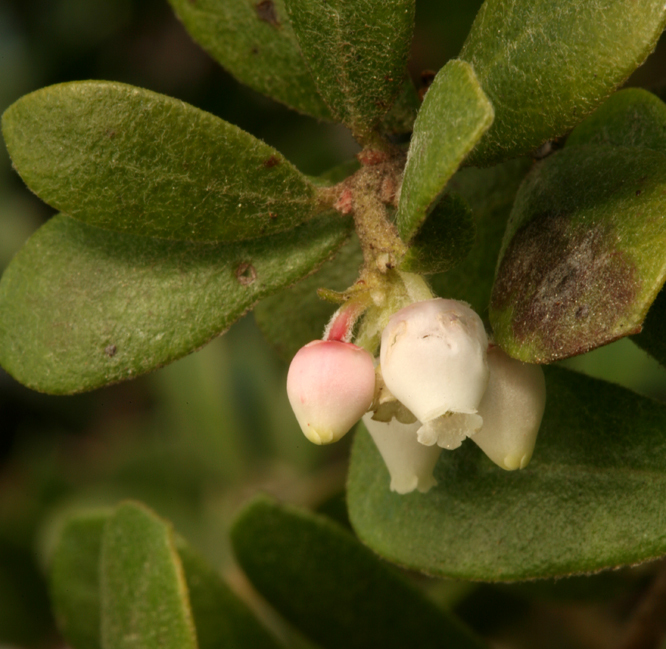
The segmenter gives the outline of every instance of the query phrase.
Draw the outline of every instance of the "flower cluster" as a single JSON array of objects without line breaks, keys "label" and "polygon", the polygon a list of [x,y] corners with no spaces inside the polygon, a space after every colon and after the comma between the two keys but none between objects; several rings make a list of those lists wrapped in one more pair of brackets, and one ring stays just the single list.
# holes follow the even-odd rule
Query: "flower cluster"
[{"label": "flower cluster", "polygon": [[317,444],[337,441],[362,417],[390,473],[392,490],[402,494],[417,490],[424,492],[436,484],[432,472],[443,449],[456,450],[468,436],[501,468],[511,470],[525,467],[531,458],[545,405],[545,381],[540,367],[515,360],[489,342],[481,319],[470,307],[461,302],[438,298],[414,303],[394,313],[382,331],[379,363],[364,349],[344,341],[315,341],[302,348],[293,359],[288,375],[287,390],[292,407],[306,437]]}]

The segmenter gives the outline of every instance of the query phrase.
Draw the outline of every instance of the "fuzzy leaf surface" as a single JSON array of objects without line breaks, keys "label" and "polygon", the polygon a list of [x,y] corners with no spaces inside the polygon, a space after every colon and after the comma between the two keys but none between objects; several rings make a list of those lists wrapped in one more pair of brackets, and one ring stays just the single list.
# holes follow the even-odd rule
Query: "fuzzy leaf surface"
[{"label": "fuzzy leaf surface", "polygon": [[519,185],[530,167],[530,160],[521,158],[488,168],[467,167],[457,172],[447,186],[447,190],[461,195],[472,208],[476,237],[470,252],[462,262],[450,270],[429,278],[432,287],[439,296],[468,302],[486,321],[497,260],[501,246],[501,242]]},{"label": "fuzzy leaf surface", "polygon": [[631,564],[659,557],[666,553],[662,522],[666,491],[666,407],[623,388],[557,367],[548,367],[546,374],[548,402],[532,461],[523,471],[507,472],[494,465],[470,440],[458,450],[443,453],[434,472],[439,485],[426,494],[397,495],[389,490],[389,475],[370,436],[362,428],[354,440],[347,492],[350,519],[361,540],[384,557],[399,564],[438,576],[487,581],[505,581],[562,576]]},{"label": "fuzzy leaf surface", "polygon": [[264,299],[254,308],[254,315],[257,323],[264,336],[284,361],[290,361],[299,349],[311,341],[321,338],[326,325],[338,306],[319,298],[316,289],[325,288],[337,291],[343,291],[351,286],[357,277],[363,258],[358,240],[355,236],[343,247],[335,258],[323,265],[319,271],[286,290]]},{"label": "fuzzy leaf surface", "polygon": [[256,588],[286,618],[324,649],[382,647],[389,649],[411,646],[423,649],[445,646],[459,648],[479,649],[485,645],[455,619],[438,609],[393,569],[381,561],[341,526],[322,516],[277,504],[264,498],[257,498],[241,512],[232,529],[232,542],[237,559]]},{"label": "fuzzy leaf surface", "polygon": [[160,94],[119,83],[88,81],[62,84],[41,89],[18,100],[2,115],[3,134],[15,167],[30,189],[52,206],[87,223],[115,231],[176,240],[205,241],[232,241],[265,236],[292,228],[317,213],[315,187],[276,150],[233,125],[185,103]]},{"label": "fuzzy leaf surface", "polygon": [[464,199],[456,194],[446,194],[437,204],[411,242],[409,250],[400,263],[399,268],[405,271],[426,275],[443,272],[455,266],[467,256],[472,248],[475,240],[475,229],[471,209]]},{"label": "fuzzy leaf surface", "polygon": [[169,0],[177,15],[193,38],[216,60],[237,79],[257,91],[275,99],[300,112],[322,119],[331,119],[330,111],[319,94],[302,54],[287,13],[284,0]]},{"label": "fuzzy leaf surface", "polygon": [[356,136],[364,139],[394,102],[400,90],[409,53],[414,23],[415,0],[285,0],[293,28],[316,85],[335,118],[348,126]]},{"label": "fuzzy leaf surface", "polygon": [[567,139],[566,147],[592,144],[649,148],[666,154],[666,104],[654,94],[639,88],[628,88],[615,93],[598,109],[574,129]]},{"label": "fuzzy leaf surface", "polygon": [[410,242],[444,191],[447,183],[467,155],[493,122],[493,108],[482,90],[470,65],[461,60],[451,60],[437,75],[427,93],[415,123],[404,174],[396,223],[399,234],[404,241]]},{"label": "fuzzy leaf surface", "polygon": [[222,332],[259,300],[287,287],[312,272],[341,246],[349,234],[351,223],[338,217],[318,219],[287,233],[243,243],[216,245],[164,241],[105,231],[60,214],[42,227],[16,256],[0,280],[0,364],[18,380],[36,390],[58,394],[75,393],[137,376],[194,351]]},{"label": "fuzzy leaf surface", "polygon": [[82,513],[66,521],[59,537],[52,558],[50,569],[50,588],[54,611],[58,627],[63,636],[74,649],[100,649],[100,559],[104,526],[109,517],[109,511]]},{"label": "fuzzy leaf surface", "polygon": [[197,649],[196,633],[182,565],[176,551],[171,526],[145,507],[134,502],[127,502],[118,506],[105,525],[102,543],[100,578],[101,606],[101,644],[103,649]]},{"label": "fuzzy leaf surface", "polygon": [[638,332],[649,308],[666,279],[666,221],[662,218],[666,207],[666,155],[646,148],[585,145],[565,148],[533,168],[520,188],[505,234],[490,305],[490,318],[497,342],[511,355],[524,361],[543,363],[579,354],[627,335]]},{"label": "fuzzy leaf surface", "polygon": [[[112,512],[77,513],[65,523],[55,548],[51,566],[51,591],[59,628],[74,649],[100,649],[100,564],[104,526]],[[240,601],[221,578],[182,538],[175,537],[175,546],[184,570],[192,613],[195,621],[199,649],[217,649],[224,647],[255,649],[275,649],[279,646],[258,622],[245,604]]]},{"label": "fuzzy leaf surface", "polygon": [[459,57],[472,64],[483,89],[494,106],[496,115],[495,122],[467,162],[476,165],[494,164],[504,159],[528,153],[547,141],[562,136],[601,104],[652,52],[666,23],[666,5],[660,0],[597,0],[591,1],[565,0],[554,5],[550,2],[529,0],[486,0],[479,12]]}]

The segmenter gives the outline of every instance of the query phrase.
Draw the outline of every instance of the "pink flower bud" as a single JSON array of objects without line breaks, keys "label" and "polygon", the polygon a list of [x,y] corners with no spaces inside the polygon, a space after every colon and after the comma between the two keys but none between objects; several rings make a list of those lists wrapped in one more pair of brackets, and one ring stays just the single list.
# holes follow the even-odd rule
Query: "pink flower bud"
[{"label": "pink flower bud", "polygon": [[287,379],[287,391],[290,403],[303,432],[310,441],[318,445],[332,443],[343,437],[371,406],[375,387],[375,373],[372,356],[365,350],[351,343],[318,340],[310,343],[299,350],[291,362]]},{"label": "pink flower bud", "polygon": [[[486,389],[489,374],[486,359],[488,341],[482,321],[474,311],[462,302],[438,298],[412,304],[392,315],[382,334],[381,347],[381,367],[384,380],[391,393],[413,413],[424,424],[449,413],[475,414]],[[453,448],[456,444],[443,441],[441,445]],[[437,436],[433,433],[433,444]]]},{"label": "pink flower bud", "polygon": [[516,360],[510,357],[498,347],[492,347],[487,354],[490,371],[490,377],[487,390],[479,408],[479,413],[483,419],[483,427],[470,438],[485,452],[492,461],[505,470],[513,470],[525,467],[531,459],[545,406],[546,395],[545,380],[541,367]]},{"label": "pink flower bud", "polygon": [[437,484],[433,474],[433,470],[442,451],[438,446],[425,446],[417,441],[416,433],[421,425],[418,421],[410,424],[404,424],[393,418],[388,422],[381,422],[372,419],[370,412],[363,417],[363,422],[374,441],[390,474],[390,490],[401,494],[405,494],[417,490],[424,493]]}]

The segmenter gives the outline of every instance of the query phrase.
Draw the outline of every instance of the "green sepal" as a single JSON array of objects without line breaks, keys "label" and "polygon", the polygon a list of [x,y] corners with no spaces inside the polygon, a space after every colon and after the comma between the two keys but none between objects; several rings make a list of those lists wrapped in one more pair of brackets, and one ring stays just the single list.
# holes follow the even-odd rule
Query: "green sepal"
[{"label": "green sepal", "polygon": [[396,223],[400,237],[407,243],[412,239],[445,190],[448,181],[493,121],[493,108],[479,85],[472,67],[464,61],[452,60],[439,72],[427,93],[415,123],[404,174]]},{"label": "green sepal", "polygon": [[666,279],[666,222],[662,217],[666,207],[666,155],[646,148],[585,145],[566,147],[534,167],[520,188],[505,234],[490,305],[490,319],[497,343],[511,355],[524,361],[544,363],[582,353],[627,335],[638,332],[649,308]]},{"label": "green sepal", "polygon": [[40,391],[58,394],[79,392],[138,376],[194,351],[225,330],[259,300],[285,288],[317,269],[343,244],[350,232],[351,222],[338,216],[320,218],[287,233],[241,243],[218,245],[173,242],[108,232],[59,214],[40,229],[12,261],[0,281],[0,361],[3,367],[23,384]]},{"label": "green sepal", "polygon": [[246,506],[233,525],[231,535],[234,551],[241,566],[259,592],[288,620],[324,649],[382,647],[386,649],[410,647],[432,648],[444,646],[479,649],[485,645],[453,617],[440,610],[392,568],[381,561],[344,528],[326,517],[276,503],[260,496]]},{"label": "green sepal", "polygon": [[347,496],[350,519],[360,539],[380,555],[407,568],[419,570],[435,576],[487,581],[510,581],[581,574],[654,559],[666,554],[666,543],[661,524],[666,494],[666,406],[617,386],[554,366],[546,369],[547,396],[546,409],[531,463],[524,469],[508,473],[491,462],[470,439],[454,452],[444,451],[434,471],[438,484],[426,494],[399,495],[389,490],[389,474],[370,436],[362,428],[355,437],[349,474]]},{"label": "green sepal", "polygon": [[233,125],[181,101],[146,90],[118,83],[90,81],[55,85],[24,96],[7,109],[2,118],[3,134],[15,168],[31,190],[53,207],[87,223],[110,230],[166,239],[196,241],[234,241],[265,236],[293,228],[319,212],[315,186],[276,150]]},{"label": "green sepal", "polygon": [[472,65],[484,91],[494,106],[496,117],[494,123],[467,162],[474,165],[491,165],[532,151],[545,142],[564,135],[595,109],[641,65],[654,48],[666,24],[666,5],[660,0],[603,0],[596,2],[582,2],[578,0],[562,0],[555,5],[547,0],[486,0],[478,14],[459,57]]}]

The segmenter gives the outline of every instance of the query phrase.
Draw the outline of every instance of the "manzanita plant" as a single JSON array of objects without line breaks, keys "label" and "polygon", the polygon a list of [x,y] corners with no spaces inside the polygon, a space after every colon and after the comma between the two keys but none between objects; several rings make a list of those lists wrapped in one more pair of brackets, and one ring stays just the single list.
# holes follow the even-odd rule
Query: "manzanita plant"
[{"label": "manzanita plant", "polygon": [[[666,107],[658,97],[640,89],[617,90],[652,51],[666,24],[664,0],[485,0],[462,49],[418,93],[407,72],[416,0],[169,0],[190,34],[238,80],[302,113],[346,126],[361,147],[355,159],[315,178],[304,175],[278,151],[235,126],[178,100],[113,81],[84,81],[51,86],[25,96],[4,112],[2,130],[14,167],[32,191],[60,212],[33,235],[7,268],[0,283],[0,364],[29,388],[52,394],[74,394],[136,377],[199,349],[252,308],[263,334],[291,364],[286,390],[303,433],[317,445],[336,441],[363,419],[355,432],[346,495],[350,521],[359,540],[388,561],[436,576],[485,581],[510,581],[571,575],[642,562],[666,555],[662,508],[666,459],[666,407],[622,388],[548,364],[629,336],[662,363],[666,362],[661,289],[666,279]],[[52,597],[60,629],[73,648],[272,647],[277,642],[167,523],[137,502],[124,502],[113,509],[72,516],[60,531],[51,560]],[[347,531],[322,517],[257,499],[239,517],[231,535],[238,560],[253,584],[285,617],[321,647],[484,646],[482,642],[423,596]]]}]

